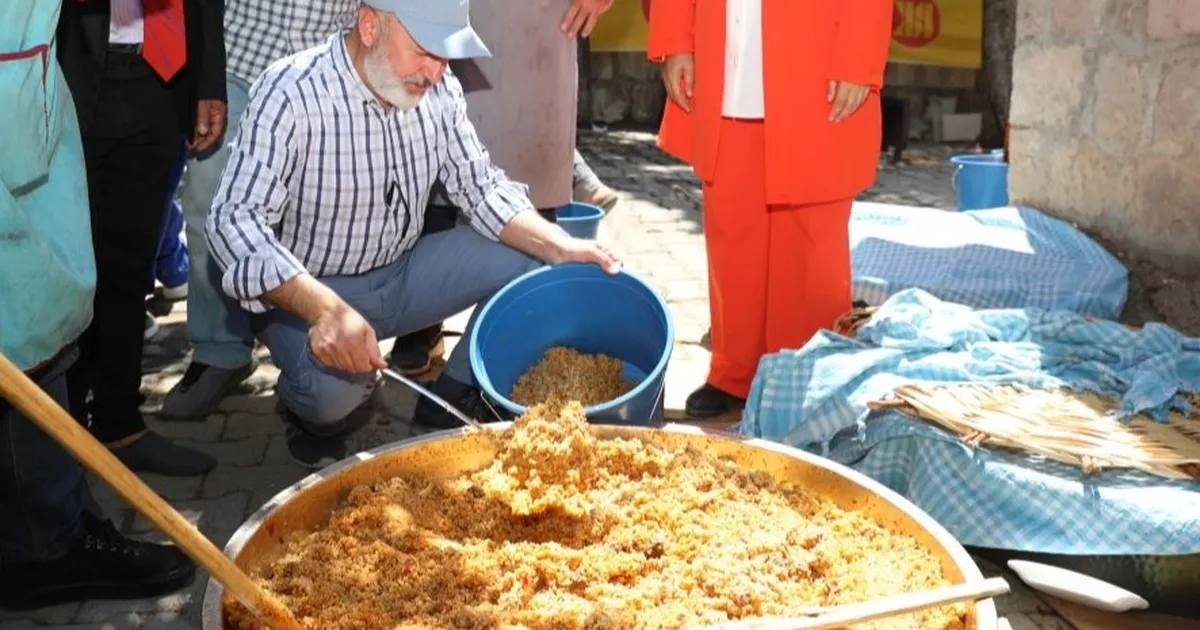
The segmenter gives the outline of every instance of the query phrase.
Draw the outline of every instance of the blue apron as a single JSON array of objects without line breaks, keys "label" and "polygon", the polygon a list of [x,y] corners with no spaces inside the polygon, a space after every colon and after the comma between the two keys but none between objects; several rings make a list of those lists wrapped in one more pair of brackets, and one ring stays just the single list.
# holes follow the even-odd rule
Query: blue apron
[{"label": "blue apron", "polygon": [[72,99],[57,62],[54,37],[61,5],[57,0],[0,0],[0,102],[5,110],[0,118],[0,351],[25,371],[51,358],[80,335],[91,321],[95,271],[83,149]]}]

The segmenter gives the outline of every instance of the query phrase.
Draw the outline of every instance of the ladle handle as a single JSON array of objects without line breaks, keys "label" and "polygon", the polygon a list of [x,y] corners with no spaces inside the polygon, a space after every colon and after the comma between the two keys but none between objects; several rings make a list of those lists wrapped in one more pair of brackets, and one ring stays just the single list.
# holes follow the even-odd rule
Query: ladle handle
[{"label": "ladle handle", "polygon": [[859,603],[815,609],[813,617],[764,617],[711,626],[707,630],[823,630],[846,627],[856,624],[964,601],[972,601],[1009,593],[1009,584],[1003,578],[995,577],[921,592],[909,593]]},{"label": "ladle handle", "polygon": [[427,397],[468,426],[481,430],[486,430],[479,421],[470,417],[424,386],[392,369],[386,367],[380,371],[386,376],[409,387],[418,393]]},{"label": "ladle handle", "polygon": [[242,601],[265,622],[278,630],[303,630],[299,623],[281,603],[261,588],[180,514],[125,466],[47,394],[0,352],[0,394],[83,464],[103,480],[202,567],[227,590]]}]

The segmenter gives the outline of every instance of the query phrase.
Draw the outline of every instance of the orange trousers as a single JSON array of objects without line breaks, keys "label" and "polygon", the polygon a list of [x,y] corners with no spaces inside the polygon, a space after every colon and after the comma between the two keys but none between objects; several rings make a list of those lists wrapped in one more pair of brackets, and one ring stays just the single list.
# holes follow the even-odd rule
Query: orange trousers
[{"label": "orange trousers", "polygon": [[703,186],[703,217],[708,259],[712,353],[708,383],[727,393],[746,398],[761,355],[802,346],[819,330],[829,327],[851,308],[851,282],[849,228],[852,199],[809,205],[770,205],[766,203],[764,127],[761,121],[723,119],[721,128],[719,153],[713,178]]}]

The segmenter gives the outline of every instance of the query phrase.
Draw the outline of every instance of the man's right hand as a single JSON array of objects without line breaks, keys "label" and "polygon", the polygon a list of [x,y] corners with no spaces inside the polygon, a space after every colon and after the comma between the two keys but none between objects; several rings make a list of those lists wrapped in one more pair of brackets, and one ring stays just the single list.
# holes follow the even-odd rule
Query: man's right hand
[{"label": "man's right hand", "polygon": [[311,323],[308,334],[310,350],[316,359],[326,366],[349,373],[364,373],[387,367],[379,351],[376,333],[368,321],[352,307],[343,303],[340,307],[324,312]]},{"label": "man's right hand", "polygon": [[687,112],[691,112],[694,82],[694,57],[692,53],[679,53],[668,56],[662,65],[661,71],[664,84],[669,98]]},{"label": "man's right hand", "polygon": [[387,367],[380,354],[376,334],[370,323],[331,289],[307,273],[301,273],[265,294],[266,301],[303,319],[308,325],[308,342],[310,351],[317,361],[329,367],[349,373],[364,373]]}]

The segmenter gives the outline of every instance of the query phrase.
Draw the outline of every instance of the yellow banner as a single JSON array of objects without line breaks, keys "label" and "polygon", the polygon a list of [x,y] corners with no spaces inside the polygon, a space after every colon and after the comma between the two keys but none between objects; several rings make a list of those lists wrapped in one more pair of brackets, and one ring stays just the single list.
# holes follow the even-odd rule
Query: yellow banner
[{"label": "yellow banner", "polygon": [[889,58],[893,62],[972,68],[980,68],[982,59],[983,0],[895,0],[892,41]]},{"label": "yellow banner", "polygon": [[[982,53],[982,28],[983,0],[895,0],[893,19],[893,34],[889,60],[893,62],[974,68],[980,68]],[[646,49],[647,24],[643,9],[643,0],[616,0],[610,9],[601,18],[590,37],[590,47],[593,52],[640,52]]]},{"label": "yellow banner", "polygon": [[648,29],[647,21],[642,9],[642,0],[615,0],[612,6],[600,19],[590,36],[589,44],[591,52],[644,52],[646,48]]}]

